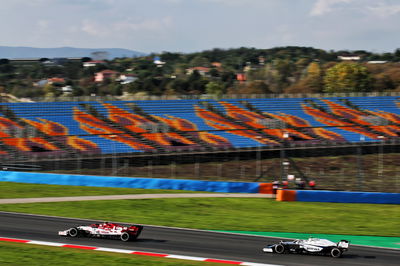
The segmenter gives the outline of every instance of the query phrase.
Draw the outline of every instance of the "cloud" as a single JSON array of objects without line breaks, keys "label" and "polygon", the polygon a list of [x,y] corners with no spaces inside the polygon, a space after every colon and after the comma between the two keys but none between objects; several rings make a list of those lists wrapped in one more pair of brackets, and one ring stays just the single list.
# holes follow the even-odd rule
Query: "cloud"
[{"label": "cloud", "polygon": [[160,18],[156,19],[148,19],[142,20],[138,22],[124,21],[114,23],[113,28],[118,31],[161,31],[165,29],[170,27],[173,23],[172,22],[172,18],[167,16],[167,17]]},{"label": "cloud", "polygon": [[261,6],[265,4],[271,4],[268,2],[277,2],[276,0],[270,1],[272,0],[267,1],[263,0],[200,0],[201,2],[210,3],[214,3],[231,6],[248,6],[250,5]]},{"label": "cloud", "polygon": [[49,22],[50,21],[41,19],[37,22],[37,26],[40,28],[38,29],[45,30],[49,28]]},{"label": "cloud", "polygon": [[310,12],[310,16],[320,16],[337,11],[350,10],[354,13],[355,12],[364,14],[372,15],[384,18],[390,16],[400,13],[400,4],[394,4],[389,0],[317,0],[313,6]]},{"label": "cloud", "polygon": [[107,32],[106,28],[103,27],[97,23],[93,21],[87,19],[82,22],[82,26],[81,30],[89,35],[99,37],[106,36],[107,34]]},{"label": "cloud", "polygon": [[168,17],[156,18],[139,19],[136,21],[132,21],[128,19],[109,23],[102,23],[97,21],[89,20],[83,20],[82,23],[81,30],[89,35],[97,37],[110,37],[116,34],[129,34],[135,32],[151,32],[160,33],[170,28],[173,24],[173,18],[166,16]]},{"label": "cloud", "polygon": [[369,6],[368,5],[367,10],[371,11],[374,15],[385,18],[389,16],[391,16],[400,13],[400,4],[394,5],[386,5],[382,3],[378,3],[380,4],[373,6]]},{"label": "cloud", "polygon": [[312,9],[310,13],[311,16],[320,16],[331,12],[336,9],[338,4],[346,3],[345,4],[352,2],[354,0],[317,0]]}]

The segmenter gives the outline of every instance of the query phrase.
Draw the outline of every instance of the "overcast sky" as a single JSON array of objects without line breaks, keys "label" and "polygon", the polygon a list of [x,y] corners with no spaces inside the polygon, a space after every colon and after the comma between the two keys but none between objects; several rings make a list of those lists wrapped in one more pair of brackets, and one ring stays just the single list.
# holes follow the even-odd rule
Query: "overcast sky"
[{"label": "overcast sky", "polygon": [[62,47],[67,46],[83,48],[125,48],[145,52],[159,52],[163,51],[184,52],[200,51],[215,48],[230,48],[241,47],[270,48],[280,46],[308,46],[329,50],[356,50],[360,49],[376,52],[391,52],[400,47],[400,0],[0,0],[0,46]]}]

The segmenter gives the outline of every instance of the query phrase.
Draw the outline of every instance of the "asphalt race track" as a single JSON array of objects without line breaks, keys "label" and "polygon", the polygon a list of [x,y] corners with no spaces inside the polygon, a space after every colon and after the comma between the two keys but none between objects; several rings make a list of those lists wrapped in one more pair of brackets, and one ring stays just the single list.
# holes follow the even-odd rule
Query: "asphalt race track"
[{"label": "asphalt race track", "polygon": [[171,228],[146,226],[137,241],[127,243],[117,240],[90,238],[69,238],[56,235],[58,231],[79,225],[89,224],[96,221],[52,217],[23,214],[0,212],[0,237],[6,237],[32,240],[56,242],[71,244],[134,250],[147,252],[166,253],[180,255],[193,256],[271,264],[286,265],[383,265],[399,265],[400,255],[400,250],[353,246],[341,258],[337,259],[326,256],[287,254],[266,254],[261,251],[264,245],[274,243],[280,239],[250,236]]}]

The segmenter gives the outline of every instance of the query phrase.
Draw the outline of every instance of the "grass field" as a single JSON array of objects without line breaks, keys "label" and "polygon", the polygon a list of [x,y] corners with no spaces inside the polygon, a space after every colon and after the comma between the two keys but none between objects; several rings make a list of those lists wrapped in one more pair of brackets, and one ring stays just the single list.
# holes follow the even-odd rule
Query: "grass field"
[{"label": "grass field", "polygon": [[65,248],[15,243],[10,243],[0,242],[0,265],[26,266],[27,265],[33,266],[52,265],[66,265],[70,266],[77,265],[115,266],[122,265],[149,266],[163,265],[164,266],[211,266],[222,265],[218,263],[200,262],[153,257],[136,255],[94,251],[89,251],[73,249],[73,250]]},{"label": "grass field", "polygon": [[138,194],[167,193],[191,193],[190,191],[174,190],[146,189],[115,188],[99,187],[77,186],[50,185],[34,184],[24,183],[4,182],[0,182],[0,199],[11,198],[19,198],[42,197],[53,197],[76,196],[86,196],[109,195]]},{"label": "grass field", "polygon": [[[180,199],[113,200],[109,201],[91,201],[48,203],[16,204],[6,204],[0,205],[0,211],[8,211],[113,221],[215,230],[233,230],[313,233],[384,236],[400,236],[400,206],[396,205],[289,202],[279,202],[269,199],[227,198],[205,198],[199,199],[184,198]],[[50,265],[140,265],[218,265],[213,263],[195,262],[152,257],[94,251],[90,251],[15,243],[0,242],[0,265],[43,265],[43,261]],[[100,195],[154,193],[174,193],[187,191],[153,190],[64,186],[27,184],[0,182],[1,193],[0,198],[45,197],[54,196],[77,196]]]},{"label": "grass field", "polygon": [[116,200],[108,201],[93,201],[17,204],[0,205],[0,210],[5,211],[30,213],[101,220],[191,228],[215,230],[234,230],[315,233],[361,235],[380,236],[400,236],[400,205],[364,204],[322,203],[300,202],[280,202],[270,199],[228,198],[205,198],[199,199],[187,198],[175,199]]}]

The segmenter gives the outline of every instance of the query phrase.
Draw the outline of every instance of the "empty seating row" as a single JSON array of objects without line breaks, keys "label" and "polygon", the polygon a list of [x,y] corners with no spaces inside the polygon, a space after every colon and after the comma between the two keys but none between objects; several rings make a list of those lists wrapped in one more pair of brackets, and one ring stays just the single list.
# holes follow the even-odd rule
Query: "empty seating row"
[{"label": "empty seating row", "polygon": [[0,155],[14,153],[41,153],[46,154],[57,151],[105,154],[139,152],[171,152],[179,150],[197,150],[227,148],[245,148],[265,146],[280,146],[288,144],[294,145],[308,143],[316,144],[328,141],[339,142],[378,141],[384,139],[400,137],[400,100],[392,95],[371,97],[286,98],[252,99],[133,101],[112,101],[13,103],[1,103],[0,116]]}]

